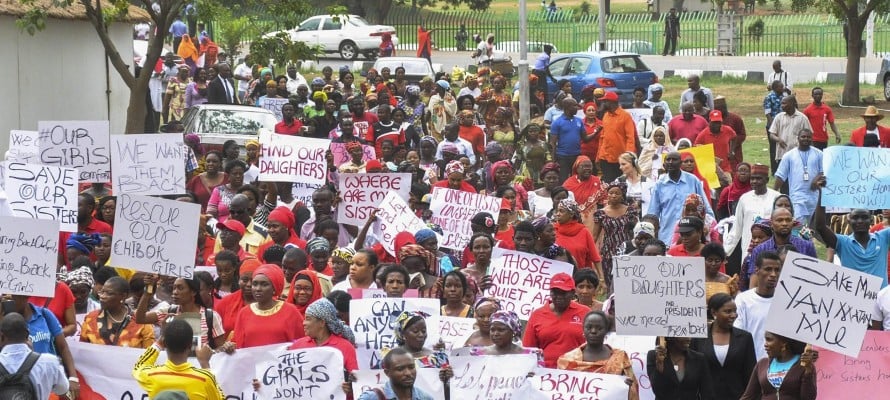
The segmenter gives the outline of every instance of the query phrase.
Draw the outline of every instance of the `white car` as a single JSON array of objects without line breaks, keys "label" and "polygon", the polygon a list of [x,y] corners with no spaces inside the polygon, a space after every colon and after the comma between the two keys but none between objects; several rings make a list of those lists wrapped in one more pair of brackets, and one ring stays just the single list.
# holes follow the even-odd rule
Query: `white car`
[{"label": "white car", "polygon": [[[391,26],[377,25],[370,24],[360,16],[354,15],[343,15],[336,17],[329,15],[320,15],[306,19],[295,29],[284,31],[290,35],[291,40],[304,42],[310,46],[320,46],[325,53],[339,53],[340,57],[346,60],[354,60],[360,53],[369,59],[376,58],[384,33],[391,33],[393,44],[398,46],[398,41],[395,28]],[[276,35],[278,31],[264,35],[267,37]]]},{"label": "white car", "polygon": [[384,68],[388,68],[394,77],[396,68],[401,67],[405,69],[406,78],[409,82],[414,83],[418,82],[425,77],[434,78],[436,73],[442,71],[442,64],[435,64],[431,66],[429,62],[424,58],[410,57],[384,57],[376,60],[372,67],[379,72]]},{"label": "white car", "polygon": [[190,108],[186,113],[182,121],[185,133],[195,133],[200,137],[207,150],[221,150],[223,142],[231,139],[236,141],[242,149],[247,140],[258,139],[260,132],[265,131],[273,132],[278,121],[273,112],[264,108],[238,105],[203,104]]}]

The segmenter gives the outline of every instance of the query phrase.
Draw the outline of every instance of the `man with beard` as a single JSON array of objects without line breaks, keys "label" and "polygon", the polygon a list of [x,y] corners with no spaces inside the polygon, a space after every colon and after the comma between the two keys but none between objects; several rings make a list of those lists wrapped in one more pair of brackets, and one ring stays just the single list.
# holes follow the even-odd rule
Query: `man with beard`
[{"label": "man with beard", "polygon": [[[229,218],[237,220],[245,227],[245,231],[242,236],[239,242],[242,249],[248,253],[258,255],[257,251],[261,244],[267,240],[268,234],[266,228],[259,225],[252,219],[256,208],[251,208],[249,198],[243,194],[237,194],[232,199],[229,205]],[[217,236],[215,253],[222,249],[219,233]]]},{"label": "man with beard", "polygon": [[[734,221],[730,230],[724,237],[723,243],[726,254],[732,254],[736,247],[740,242],[741,260],[745,260],[748,254],[748,248],[752,239],[751,228],[757,220],[769,217],[775,200],[781,193],[766,187],[769,180],[769,167],[762,164],[753,164],[751,168],[750,184],[752,190],[742,195],[739,199],[735,210]],[[731,268],[727,264],[727,273],[738,270],[738,264]]]},{"label": "man with beard", "polygon": [[732,169],[730,162],[730,158],[734,157],[736,133],[733,129],[723,123],[723,115],[721,111],[717,110],[712,110],[709,115],[710,121],[708,127],[700,132],[697,136],[694,142],[694,146],[712,144],[715,158],[719,160],[719,166],[725,173],[732,174]]},{"label": "man with beard", "polygon": [[276,124],[274,130],[276,134],[281,134],[293,136],[299,136],[304,134],[303,124],[299,119],[295,118],[295,106],[291,103],[287,103],[281,106],[282,116],[282,120]]},{"label": "man with beard", "polygon": [[364,140],[368,143],[374,143],[374,133],[373,126],[379,122],[378,116],[374,114],[366,112],[364,100],[359,94],[351,98],[348,102],[348,106],[349,110],[352,114],[353,126],[355,136]]},{"label": "man with beard", "polygon": [[[778,253],[773,250],[767,250],[758,254],[755,260],[756,270],[756,277],[760,284],[755,287],[741,293],[736,297],[735,301],[737,308],[737,317],[732,326],[750,332],[754,339],[756,358],[761,359],[767,356],[764,345],[765,337],[765,324],[782,269],[782,263]],[[779,209],[787,213],[786,209]]]},{"label": "man with beard", "polygon": [[[660,216],[660,222],[663,229],[659,229],[658,238],[665,243],[672,243],[673,229],[681,218],[687,196],[693,193],[697,194],[703,199],[710,198],[705,193],[701,182],[697,177],[680,169],[680,152],[669,152],[665,157],[663,166],[666,173],[660,176],[655,185],[649,205],[648,213]],[[704,202],[705,208],[707,213],[713,216],[713,212],[708,202]]]},{"label": "man with beard", "polygon": [[[756,271],[756,263],[760,254],[764,252],[778,252],[779,248],[786,245],[790,245],[794,247],[798,253],[813,257],[817,257],[814,245],[811,241],[792,235],[792,229],[794,226],[794,219],[791,211],[785,208],[776,208],[771,214],[770,221],[773,231],[773,236],[753,249],[749,260],[748,271]],[[752,276],[751,287],[755,287],[760,279],[759,275],[757,276]]]},{"label": "man with beard", "polygon": [[411,353],[400,346],[389,351],[384,358],[382,364],[384,372],[388,379],[382,388],[366,391],[359,396],[357,400],[400,399],[425,400],[431,400],[434,398],[422,390],[415,387],[415,382],[417,373],[415,361]]},{"label": "man with beard", "polygon": [[807,128],[798,132],[797,147],[785,153],[775,174],[774,190],[779,190],[787,182],[788,194],[793,205],[794,217],[803,224],[807,224],[815,209],[819,195],[819,187],[816,181],[819,175],[823,173],[823,156],[821,151],[811,146],[813,132]]}]

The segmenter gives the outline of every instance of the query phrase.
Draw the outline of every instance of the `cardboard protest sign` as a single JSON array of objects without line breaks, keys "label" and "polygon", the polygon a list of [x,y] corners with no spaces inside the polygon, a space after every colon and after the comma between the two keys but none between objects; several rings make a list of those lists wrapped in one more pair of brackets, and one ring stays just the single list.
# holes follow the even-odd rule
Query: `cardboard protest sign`
[{"label": "cardboard protest sign", "polygon": [[76,232],[78,228],[77,216],[78,212],[78,174],[76,169],[36,164],[26,164],[14,162],[7,162],[5,173],[5,187],[9,205],[15,217],[57,221],[59,225],[58,229],[64,232]]},{"label": "cardboard protest sign", "polygon": [[[413,234],[422,229],[428,228],[426,224],[414,214],[400,194],[391,191],[386,195],[378,206],[377,221],[375,224],[375,234],[379,239],[381,244],[388,253],[395,256],[394,249],[394,244],[395,236],[401,232],[409,232]],[[439,236],[439,243],[442,243],[442,238]]]},{"label": "cardboard protest sign", "polygon": [[[440,368],[417,368],[414,387],[419,389],[428,394],[435,400],[445,400],[444,391],[444,385],[439,376]],[[357,380],[352,383],[354,397],[357,398],[363,393],[378,388],[382,389],[388,380],[382,369],[375,369],[371,370],[362,370],[352,371]]]},{"label": "cardboard protest sign", "polygon": [[502,199],[495,197],[445,188],[437,187],[432,192],[430,208],[432,215],[431,222],[440,226],[444,233],[443,237],[438,246],[456,250],[461,250],[467,245],[472,234],[470,219],[479,212],[487,212],[491,214],[493,219],[492,224],[494,224],[498,215]]},{"label": "cardboard protest sign", "polygon": [[822,204],[827,207],[862,208],[872,210],[886,209],[890,208],[890,149],[882,148],[869,148],[850,146],[830,146],[823,151],[823,163],[827,184],[822,191]]},{"label": "cardboard protest sign", "polygon": [[3,216],[0,219],[0,294],[10,294],[30,296],[53,297],[55,292],[56,273],[59,239],[59,223],[51,220],[37,220]]},{"label": "cardboard protest sign", "polygon": [[630,336],[613,334],[609,334],[606,338],[605,342],[612,347],[625,351],[629,358],[639,386],[639,400],[655,400],[655,397],[647,370],[647,356],[649,351],[655,349],[656,336]]},{"label": "cardboard protest sign", "polygon": [[450,349],[463,347],[464,343],[475,330],[476,319],[472,318],[440,316],[439,321],[439,335],[446,347],[446,349]]},{"label": "cardboard protest sign", "polygon": [[492,280],[492,287],[487,291],[487,295],[500,299],[502,307],[506,310],[515,312],[523,320],[527,320],[534,310],[545,305],[549,299],[550,279],[554,274],[561,273],[572,274],[574,268],[571,264],[542,257],[522,252],[493,248],[489,274]]},{"label": "cardboard protest sign", "polygon": [[195,259],[195,244],[198,238],[198,232],[200,205],[137,195],[120,194],[117,198],[114,232],[110,262],[112,266],[168,276],[187,278],[193,278]]},{"label": "cardboard protest sign", "polygon": [[264,98],[260,103],[260,107],[270,111],[274,114],[276,119],[279,121],[283,120],[282,106],[290,101],[288,98]]},{"label": "cardboard protest sign", "polygon": [[882,278],[790,251],[786,257],[765,325],[768,331],[856,358],[860,350],[876,299],[882,283]]},{"label": "cardboard protest sign", "polygon": [[519,354],[515,355],[487,356],[451,356],[449,362],[453,369],[454,377],[449,381],[451,398],[466,400],[507,399],[516,397],[524,386],[527,387],[527,375],[537,367],[537,356],[533,354]]},{"label": "cardboard protest sign", "polygon": [[707,337],[705,273],[704,259],[700,257],[636,257],[622,256],[615,259],[615,265],[613,269],[615,300],[620,306],[616,308],[615,320],[617,333],[625,335],[648,335],[678,337]]},{"label": "cardboard protest sign", "polygon": [[165,195],[185,193],[185,161],[188,153],[183,141],[181,134],[144,134],[140,135],[112,135],[111,140],[111,163],[114,173],[112,177],[113,193],[127,193],[133,195]]},{"label": "cardboard protest sign", "polygon": [[6,160],[24,163],[30,163],[39,164],[39,131],[34,131],[12,130],[10,132],[8,151]]},{"label": "cardboard protest sign", "polygon": [[344,400],[346,396],[341,387],[343,380],[343,354],[338,350],[331,347],[316,347],[307,349],[293,350],[282,350],[271,352],[273,359],[256,364],[255,375],[261,384],[259,394],[266,400],[288,399],[317,399]]},{"label": "cardboard protest sign", "polygon": [[890,332],[869,330],[865,335],[858,357],[852,357],[830,351],[820,351],[818,361],[816,365],[816,374],[819,399],[857,399],[876,398],[875,390],[879,387],[886,388],[890,380]]},{"label": "cardboard protest sign", "polygon": [[680,153],[690,153],[694,156],[698,170],[708,183],[708,184],[711,189],[715,189],[721,187],[716,171],[716,164],[713,144],[706,144],[677,151]]},{"label": "cardboard protest sign", "polygon": [[[346,148],[344,143],[330,143],[330,149],[332,153],[334,165],[338,167],[343,164],[348,162],[352,159]],[[363,161],[366,162],[373,159],[376,159],[376,152],[374,146],[362,145],[363,153]]]},{"label": "cardboard protest sign", "polygon": [[327,140],[268,133],[260,134],[261,150],[259,165],[259,181],[288,182],[300,182],[310,184],[325,184],[327,175],[327,162],[325,156],[329,143]]},{"label": "cardboard protest sign", "polygon": [[110,140],[109,121],[38,121],[40,157],[40,164],[78,169],[79,175],[79,180],[83,182],[109,182],[111,178],[111,160],[109,144]]},{"label": "cardboard protest sign", "polygon": [[438,299],[416,298],[369,298],[350,301],[350,326],[354,332],[359,368],[364,369],[375,369],[380,368],[381,357],[378,351],[384,348],[393,348],[398,347],[394,333],[394,329],[397,318],[404,311],[415,311],[427,313],[430,317],[425,318],[428,334],[425,346],[432,347],[439,339],[437,334],[439,323],[440,303]]},{"label": "cardboard protest sign", "polygon": [[640,215],[645,215],[648,213],[648,209],[655,186],[655,182],[650,181],[641,182],[641,208]]},{"label": "cardboard protest sign", "polygon": [[311,207],[312,203],[312,196],[315,191],[323,185],[320,183],[309,184],[300,182],[293,183],[292,194],[294,198],[298,201],[303,203],[307,207]]},{"label": "cardboard protest sign", "polygon": [[378,207],[390,191],[394,192],[403,200],[407,201],[411,187],[412,178],[410,173],[363,173],[359,174],[339,174],[339,194],[342,201],[338,207],[337,222],[358,226],[363,226],[371,212]]},{"label": "cardboard protest sign", "polygon": [[635,126],[640,120],[650,119],[652,115],[652,108],[624,108],[624,110],[630,114],[633,119]]},{"label": "cardboard protest sign", "polygon": [[530,379],[533,388],[546,395],[548,399],[557,400],[562,400],[567,398],[597,400],[628,400],[629,387],[625,382],[625,376],[616,375],[542,368],[538,368],[535,372],[535,376]]}]

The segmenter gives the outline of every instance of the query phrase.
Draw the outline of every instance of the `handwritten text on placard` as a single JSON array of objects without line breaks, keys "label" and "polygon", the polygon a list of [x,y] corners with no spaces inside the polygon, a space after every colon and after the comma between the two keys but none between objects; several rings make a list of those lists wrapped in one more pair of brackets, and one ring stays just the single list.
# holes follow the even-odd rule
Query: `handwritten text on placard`
[{"label": "handwritten text on placard", "polygon": [[7,160],[25,163],[30,163],[39,164],[39,132],[33,131],[10,130],[9,149]]},{"label": "handwritten text on placard", "polygon": [[180,194],[185,192],[185,148],[181,134],[147,134],[143,135],[115,135],[111,137],[113,178],[113,192],[120,193],[151,195],[157,195]]},{"label": "handwritten text on placard", "polygon": [[8,162],[6,170],[5,185],[9,203],[14,215],[18,217],[27,218],[58,221],[60,231],[69,232],[76,232],[78,228],[77,215],[78,211],[77,173],[76,169],[43,165]]},{"label": "handwritten text on placard", "polygon": [[438,340],[437,330],[438,326],[439,303],[437,299],[414,298],[406,299],[386,298],[355,299],[350,302],[350,325],[355,335],[359,367],[363,369],[372,368],[379,368],[378,350],[385,348],[394,348],[398,346],[393,332],[398,315],[405,311],[418,311],[427,313],[431,316],[425,319],[428,333],[426,345],[432,347]]},{"label": "handwritten text on placard", "polygon": [[540,368],[535,371],[535,376],[531,378],[532,387],[544,394],[551,400],[576,399],[599,400],[627,400],[629,388],[625,381],[625,377],[618,375]]},{"label": "handwritten text on placard", "polygon": [[324,184],[326,180],[327,166],[325,155],[329,145],[328,140],[265,133],[260,136],[261,144],[261,152],[259,164],[260,172],[259,181],[285,182],[300,182],[310,184]]},{"label": "handwritten text on placard", "polygon": [[863,208],[873,210],[890,208],[890,149],[882,148],[867,148],[851,146],[832,146],[825,149],[823,155],[823,162],[827,184],[822,193],[822,204],[829,207],[842,207]]},{"label": "handwritten text on placard", "polygon": [[41,220],[33,220],[11,217],[0,217],[0,294],[12,294],[30,296],[53,297],[55,289],[57,257],[58,257],[58,237],[59,225],[57,221]]},{"label": "handwritten text on placard", "polygon": [[534,310],[545,305],[549,299],[550,279],[554,274],[561,273],[572,274],[574,267],[570,264],[522,252],[494,248],[489,272],[492,279],[492,287],[487,291],[488,295],[500,299],[505,310],[513,311],[523,320],[527,320]]},{"label": "handwritten text on placard", "polygon": [[108,121],[39,121],[38,125],[40,149],[40,163],[47,165],[74,168],[78,170],[80,175],[79,181],[90,182],[109,182],[111,177],[109,138],[110,134]]},{"label": "handwritten text on placard", "polygon": [[279,121],[283,120],[282,106],[290,101],[288,98],[264,98],[260,105],[261,107],[270,111],[274,114],[276,119]]},{"label": "handwritten text on placard", "polygon": [[462,250],[468,243],[472,233],[470,219],[479,212],[488,212],[492,217],[492,224],[494,224],[499,212],[502,199],[485,195],[438,187],[433,190],[430,207],[432,214],[431,222],[440,226],[444,232],[443,241],[439,242],[438,246],[458,250]]},{"label": "handwritten text on placard", "polygon": [[[334,165],[338,167],[343,164],[351,161],[352,157],[346,149],[345,143],[331,143],[330,148],[333,157]],[[363,163],[376,158],[374,146],[362,145],[363,151]]]},{"label": "handwritten text on placard", "polygon": [[890,383],[890,332],[869,330],[866,334],[857,358],[829,351],[820,351],[816,370],[818,389],[818,395],[820,399],[858,399],[875,398],[875,391],[877,387],[886,388]]},{"label": "handwritten text on placard", "polygon": [[261,363],[257,365],[255,374],[260,383],[260,393],[264,399],[274,400],[281,399],[345,399],[345,393],[341,390],[343,355],[338,350],[328,347],[318,347],[309,349],[297,350],[285,350],[272,352],[274,360]]},{"label": "handwritten text on placard", "polygon": [[455,376],[450,380],[451,397],[455,399],[471,400],[508,399],[514,398],[527,383],[527,375],[537,367],[537,357],[533,354],[516,354],[518,355],[482,356],[452,356],[449,360]]},{"label": "handwritten text on placard", "polygon": [[[415,215],[406,202],[397,192],[390,191],[379,205],[377,215],[377,221],[375,225],[375,233],[383,247],[389,254],[394,255],[394,244],[395,236],[401,232],[408,232],[414,234],[419,230],[427,228],[426,224],[419,218]],[[437,242],[442,243],[441,237]]]},{"label": "handwritten text on placard", "polygon": [[410,191],[411,173],[363,173],[361,174],[340,174],[339,179],[339,188],[341,203],[338,209],[337,222],[359,226],[363,226],[371,212],[378,207],[390,191],[397,193],[401,199],[407,200]]}]

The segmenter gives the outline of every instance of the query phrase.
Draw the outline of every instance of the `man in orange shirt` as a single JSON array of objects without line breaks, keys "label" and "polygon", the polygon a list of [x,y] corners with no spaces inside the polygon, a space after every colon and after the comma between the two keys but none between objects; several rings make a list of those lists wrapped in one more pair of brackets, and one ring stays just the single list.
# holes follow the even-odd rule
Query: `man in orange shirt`
[{"label": "man in orange shirt", "polygon": [[625,152],[637,153],[637,137],[635,123],[630,114],[620,107],[617,94],[613,92],[606,92],[602,99],[602,105],[604,109],[603,122],[600,139],[600,145],[597,155],[597,159],[602,175],[602,182],[611,182],[621,175],[618,160],[620,155]]},{"label": "man in orange shirt", "polygon": [[726,173],[732,173],[732,167],[729,159],[734,156],[736,133],[731,127],[723,124],[723,115],[721,111],[717,110],[712,110],[709,115],[710,121],[708,127],[699,133],[694,142],[694,146],[710,144],[714,144],[714,157],[719,160],[719,167]]}]

